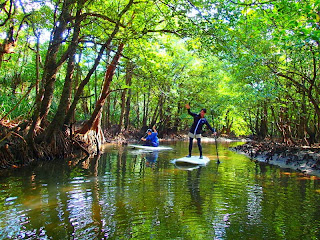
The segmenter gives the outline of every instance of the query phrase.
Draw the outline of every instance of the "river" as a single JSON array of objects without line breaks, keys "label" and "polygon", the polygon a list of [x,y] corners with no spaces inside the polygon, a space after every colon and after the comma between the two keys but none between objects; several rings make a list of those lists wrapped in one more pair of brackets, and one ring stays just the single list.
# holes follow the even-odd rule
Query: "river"
[{"label": "river", "polygon": [[[203,143],[203,151],[211,160],[206,166],[188,170],[175,166],[171,160],[187,155],[188,142],[170,142],[162,144],[171,146],[174,150],[154,152],[146,152],[125,146],[106,145],[104,154],[93,159],[77,162],[62,160],[49,162],[19,170],[13,170],[1,175],[0,182],[0,239],[191,239],[269,239],[320,239],[320,180],[314,176],[305,176],[299,173],[263,163],[255,162],[243,155],[230,151],[229,147],[242,143],[219,143],[218,153],[221,163],[217,165],[217,157],[214,143]],[[198,153],[196,144],[194,144],[194,154]]]}]

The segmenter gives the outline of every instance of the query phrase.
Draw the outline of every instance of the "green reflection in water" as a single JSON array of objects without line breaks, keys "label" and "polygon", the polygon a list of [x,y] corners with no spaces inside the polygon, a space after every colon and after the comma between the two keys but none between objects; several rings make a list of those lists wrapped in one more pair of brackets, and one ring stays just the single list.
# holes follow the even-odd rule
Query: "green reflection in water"
[{"label": "green reflection in water", "polygon": [[[319,218],[320,194],[319,179],[312,177],[306,177],[295,172],[282,170],[277,167],[261,163],[256,163],[243,156],[228,150],[230,144],[219,144],[220,165],[216,165],[215,143],[204,143],[204,154],[212,160],[207,166],[188,171],[177,168],[170,160],[187,155],[187,142],[174,142],[170,144],[174,150],[158,152],[144,152],[121,146],[108,145],[103,155],[91,159],[70,164],[64,161],[44,164],[40,166],[27,168],[23,171],[13,171],[1,177],[0,200],[0,239],[7,239],[169,239],[318,239],[320,225]],[[196,147],[193,154],[197,154]]]}]

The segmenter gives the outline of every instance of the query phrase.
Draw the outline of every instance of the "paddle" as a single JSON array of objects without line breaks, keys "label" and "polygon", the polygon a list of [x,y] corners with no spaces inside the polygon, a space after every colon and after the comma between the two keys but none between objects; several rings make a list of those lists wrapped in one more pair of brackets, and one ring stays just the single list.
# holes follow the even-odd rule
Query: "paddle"
[{"label": "paddle", "polygon": [[[147,133],[141,138],[146,138],[148,134]],[[140,143],[142,141],[140,137],[140,140],[137,142]]]},{"label": "paddle", "polygon": [[216,136],[215,134],[215,141],[216,149],[217,157],[218,161],[217,159],[217,164],[221,164],[220,163],[218,152],[218,148]]},{"label": "paddle", "polygon": [[[139,144],[140,144],[141,140],[142,142],[141,137],[140,140],[136,143]],[[133,150],[134,149],[137,148],[135,146],[131,146]],[[147,132],[143,137],[144,138],[147,136]]]}]

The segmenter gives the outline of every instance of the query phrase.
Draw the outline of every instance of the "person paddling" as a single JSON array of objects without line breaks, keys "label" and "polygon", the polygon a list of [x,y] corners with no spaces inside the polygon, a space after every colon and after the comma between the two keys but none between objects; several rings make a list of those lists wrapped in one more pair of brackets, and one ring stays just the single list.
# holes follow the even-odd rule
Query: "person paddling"
[{"label": "person paddling", "polygon": [[202,128],[205,123],[211,131],[212,131],[215,136],[216,134],[216,130],[210,126],[210,125],[205,117],[204,117],[206,113],[206,109],[205,108],[201,109],[200,113],[198,114],[192,112],[191,113],[189,104],[186,104],[185,106],[188,111],[188,114],[191,115],[194,119],[194,121],[190,129],[188,134],[189,138],[189,155],[186,157],[191,157],[193,143],[193,139],[196,138],[200,154],[200,159],[203,159],[202,155],[201,136]]},{"label": "person paddling", "polygon": [[146,141],[145,142],[144,146],[149,146],[158,147],[159,145],[159,140],[157,136],[158,134],[156,130],[155,126],[153,126],[153,131],[152,133],[152,129],[148,129],[146,133],[149,135],[145,138],[141,138],[142,141]]}]

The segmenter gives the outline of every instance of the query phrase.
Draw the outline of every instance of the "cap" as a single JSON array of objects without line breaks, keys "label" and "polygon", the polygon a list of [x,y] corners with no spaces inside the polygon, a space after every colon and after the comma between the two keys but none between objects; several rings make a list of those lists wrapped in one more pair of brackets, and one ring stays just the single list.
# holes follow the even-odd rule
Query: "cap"
[{"label": "cap", "polygon": [[202,108],[201,111],[204,111],[202,112],[206,113],[206,108]]},{"label": "cap", "polygon": [[152,132],[152,129],[148,129],[146,132],[146,133],[151,132]]}]

